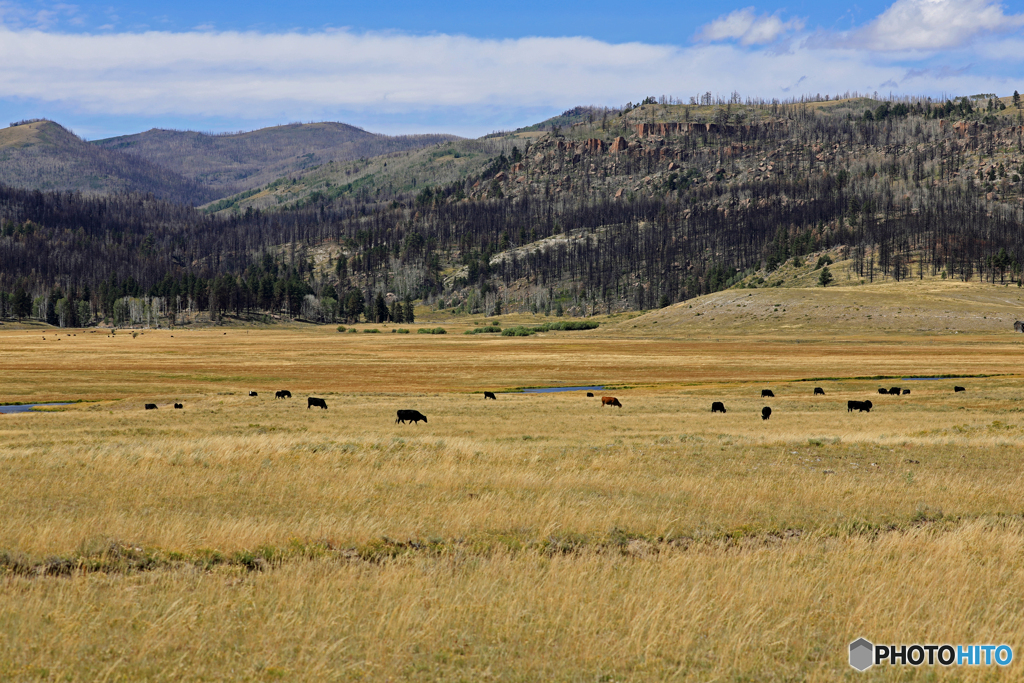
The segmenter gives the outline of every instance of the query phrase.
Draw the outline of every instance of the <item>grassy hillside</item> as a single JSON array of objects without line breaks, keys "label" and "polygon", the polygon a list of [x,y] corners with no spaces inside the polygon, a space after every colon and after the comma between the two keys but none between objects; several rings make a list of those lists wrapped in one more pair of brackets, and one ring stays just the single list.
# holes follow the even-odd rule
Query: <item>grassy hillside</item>
[{"label": "grassy hillside", "polygon": [[[850,262],[837,263],[829,267],[836,278],[835,283],[825,288],[814,284],[819,272],[811,263],[798,269],[789,264],[779,269],[789,280],[781,286],[755,289],[738,286],[652,311],[616,325],[615,331],[632,335],[679,338],[745,334],[755,337],[763,335],[786,335],[799,338],[818,339],[840,336],[895,336],[923,333],[931,335],[973,334],[996,335],[1014,339],[1022,336],[1014,330],[1014,322],[1024,319],[1024,290],[1014,284],[996,285],[930,277],[894,282],[890,280],[870,283],[850,273]],[[744,282],[752,282],[759,276],[754,274]]]},{"label": "grassy hillside", "polygon": [[510,152],[515,143],[507,139],[483,139],[479,140],[454,140],[439,142],[420,150],[397,152],[372,158],[333,162],[277,179],[265,185],[211,203],[206,209],[213,212],[232,212],[247,209],[289,209],[341,199],[372,203],[404,194],[419,193],[428,188],[463,183],[468,176],[480,173],[502,153]]},{"label": "grassy hillside", "polygon": [[202,203],[215,196],[208,188],[173,171],[144,159],[90,145],[63,127],[51,121],[41,120],[0,129],[0,184],[20,188],[44,190],[76,190],[88,194],[105,194],[125,192],[153,193],[157,197],[181,203]]},{"label": "grassy hillside", "polygon": [[212,135],[199,132],[155,129],[142,133],[94,141],[96,147],[124,152],[171,169],[203,184],[219,197],[260,186],[286,175],[307,172],[328,163],[364,159],[395,152],[420,148],[456,138],[449,135],[415,135],[394,137],[376,134],[342,123],[322,122],[307,124],[291,124],[235,134]]}]

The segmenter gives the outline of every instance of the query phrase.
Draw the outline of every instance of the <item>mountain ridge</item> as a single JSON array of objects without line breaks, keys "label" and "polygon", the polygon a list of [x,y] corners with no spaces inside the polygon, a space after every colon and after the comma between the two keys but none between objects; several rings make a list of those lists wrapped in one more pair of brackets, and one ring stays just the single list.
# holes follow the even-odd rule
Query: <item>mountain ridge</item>
[{"label": "mountain ridge", "polygon": [[184,204],[203,203],[216,197],[209,189],[171,170],[146,160],[129,157],[120,153],[93,146],[56,122],[45,120],[36,120],[0,129],[0,183],[15,188],[40,190],[78,191],[90,194],[113,194],[127,192],[150,193],[159,198]]},{"label": "mountain ridge", "polygon": [[369,132],[352,125],[338,122],[293,123],[236,133],[215,134],[154,128],[145,132],[92,141],[93,146],[116,151],[161,165],[209,188],[220,197],[251,189],[296,172],[301,172],[327,163],[380,156],[385,154],[415,149],[458,138],[447,134],[388,136]]},{"label": "mountain ridge", "polygon": [[[382,301],[417,299],[436,309],[476,314],[527,312],[585,316],[664,307],[723,290],[808,288],[925,279],[1024,283],[1024,125],[1016,102],[904,100],[859,100],[688,106],[651,102],[598,117],[585,112],[558,130],[514,132],[343,162],[316,163],[264,185],[188,212],[135,197],[86,198],[51,194],[0,192],[0,293],[23,291],[38,299],[76,282],[76,298],[91,288],[91,309],[113,317],[112,298],[94,294],[102,284],[118,298],[146,295],[223,315],[287,315],[319,320],[350,319],[370,311],[375,319],[388,319]],[[190,145],[215,145],[218,140],[192,135]]]}]

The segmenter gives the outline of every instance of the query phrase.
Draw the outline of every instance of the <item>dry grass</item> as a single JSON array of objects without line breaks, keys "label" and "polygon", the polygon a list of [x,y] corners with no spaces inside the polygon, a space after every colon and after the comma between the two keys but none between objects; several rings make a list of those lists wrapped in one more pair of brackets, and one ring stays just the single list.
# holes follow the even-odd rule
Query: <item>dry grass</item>
[{"label": "dry grass", "polygon": [[[131,575],[87,575],[72,579],[6,579],[0,623],[5,650],[0,676],[22,679],[118,680],[626,680],[863,680],[844,662],[847,643],[866,632],[881,642],[934,641],[1007,642],[1020,651],[1024,615],[1021,530],[970,524],[946,534],[915,530],[882,538],[790,543],[779,547],[664,554],[650,557],[589,553],[567,556],[497,553],[486,556],[413,557],[380,564],[318,560],[290,563],[267,573],[183,570]],[[926,668],[929,674],[977,681],[992,671],[976,667],[945,672]],[[912,673],[884,668],[869,680]]]},{"label": "dry grass", "polygon": [[726,337],[735,336],[814,340],[825,340],[834,338],[897,341],[903,339],[932,341],[950,335],[979,335],[986,344],[1002,338],[1016,340],[1013,323],[1022,317],[1024,290],[1016,286],[961,282],[930,277],[896,283],[891,281],[861,285],[857,279],[846,280],[848,261],[830,266],[837,282],[827,288],[810,287],[819,274],[810,258],[807,266],[795,269],[788,263],[777,271],[786,282],[804,281],[809,287],[771,287],[758,289],[732,289],[679,304],[647,314],[620,326],[623,333],[664,336],[687,335]]},{"label": "dry grass", "polygon": [[45,122],[35,122],[33,123],[0,129],[0,150],[10,148],[18,149],[31,146],[41,142],[41,129],[45,126]]},{"label": "dry grass", "polygon": [[[874,397],[874,413],[848,413],[840,396],[869,396],[874,384],[828,385],[826,399],[810,400],[810,386],[778,388],[772,420],[763,422],[755,386],[696,388],[688,392],[619,392],[624,409],[603,408],[578,394],[507,395],[486,404],[479,395],[326,395],[330,410],[306,410],[305,402],[231,396],[190,400],[185,411],[109,410],[102,404],[43,414],[4,417],[4,444],[0,449],[0,546],[41,557],[71,553],[105,538],[179,551],[213,548],[226,552],[324,539],[336,546],[359,546],[384,536],[401,539],[504,537],[524,546],[567,533],[603,537],[614,527],[649,538],[697,538],[804,531],[874,529],[908,524],[923,513],[960,519],[1015,511],[1024,463],[1005,456],[1024,433],[1024,420],[1009,380],[990,380],[993,388],[962,394],[924,388],[907,397]],[[428,425],[394,425],[395,409],[412,406],[430,416]],[[724,399],[730,413],[714,416],[707,410],[712,396]]]},{"label": "dry grass", "polygon": [[[849,676],[845,646],[861,634],[877,642],[1007,642],[1020,651],[1023,525],[1019,500],[1024,464],[1015,454],[1024,429],[1015,343],[1004,335],[891,336],[870,345],[861,338],[815,342],[778,332],[765,338],[679,339],[632,329],[609,329],[523,339],[345,334],[322,330],[152,331],[138,337],[83,333],[56,342],[34,331],[0,333],[1,401],[83,399],[94,401],[51,412],[0,417],[0,679],[25,680],[482,680],[828,680]],[[603,408],[580,393],[481,397],[481,389],[592,382],[614,384],[623,409]],[[931,382],[800,378],[983,373],[985,378]],[[918,674],[972,679],[1000,672],[926,667]],[[397,408],[415,408],[429,415],[429,424],[394,425]],[[846,412],[849,398],[873,400],[870,414]],[[877,396],[876,388],[900,383],[911,396]],[[305,395],[326,397],[329,410],[306,410]],[[907,677],[908,669],[874,669],[871,678]],[[724,400],[728,414],[711,415],[711,400]],[[276,388],[290,388],[296,399],[273,400]],[[775,410],[767,423],[758,416],[763,404]],[[769,386],[777,398],[758,397]]]}]

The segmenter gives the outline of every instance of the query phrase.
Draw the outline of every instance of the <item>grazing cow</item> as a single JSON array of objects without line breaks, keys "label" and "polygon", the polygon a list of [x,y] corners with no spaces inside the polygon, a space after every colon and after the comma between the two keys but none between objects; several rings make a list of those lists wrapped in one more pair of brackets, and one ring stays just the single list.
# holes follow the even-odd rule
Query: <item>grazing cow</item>
[{"label": "grazing cow", "polygon": [[616,406],[621,408],[622,406],[618,399],[614,397],[602,396],[601,399],[602,403],[602,407],[607,405],[608,406]]},{"label": "grazing cow", "polygon": [[251,390],[248,392],[248,396],[253,397],[257,397],[258,395],[259,394],[255,391],[251,391]]},{"label": "grazing cow", "polygon": [[712,413],[718,413],[716,412],[727,413],[723,403],[717,401],[712,403],[711,410]]},{"label": "grazing cow", "polygon": [[855,410],[858,410],[862,412],[870,412],[873,404],[869,401],[863,401],[850,400],[848,403],[848,412],[851,412]]},{"label": "grazing cow", "polygon": [[899,387],[891,387],[889,390],[889,394],[892,395],[901,395],[901,388]]},{"label": "grazing cow", "polygon": [[1014,326],[1015,331],[1020,332],[1024,332],[1024,322],[1020,321],[1015,321]]},{"label": "grazing cow", "polygon": [[307,410],[312,407],[316,406],[323,409],[327,409],[327,405],[325,400],[321,398],[312,397],[308,397],[307,402]]},{"label": "grazing cow", "polygon": [[766,406],[762,408],[761,414],[762,420],[768,420],[772,414],[771,408]]},{"label": "grazing cow", "polygon": [[761,391],[761,397],[775,397],[773,391],[768,389],[765,389]]},{"label": "grazing cow", "polygon": [[157,405],[156,404],[147,403],[144,407],[145,410],[150,410],[157,409]]},{"label": "grazing cow", "polygon": [[907,389],[903,389],[902,391],[902,395],[907,395],[911,393],[911,390]]},{"label": "grazing cow", "polygon": [[179,403],[175,403],[173,407],[175,408],[173,409],[183,409],[183,404]]},{"label": "grazing cow", "polygon": [[965,388],[961,386],[955,386],[954,388],[954,392],[964,392],[965,390]]},{"label": "grazing cow", "polygon": [[825,394],[823,388],[819,387],[815,387],[813,391],[813,395],[820,395],[824,396]]},{"label": "grazing cow", "polygon": [[586,396],[589,397],[594,397],[594,394],[591,392],[587,392]]},{"label": "grazing cow", "polygon": [[888,394],[888,390],[884,388],[880,388],[879,387],[878,392],[880,395],[886,395]]},{"label": "grazing cow", "polygon": [[417,424],[421,420],[426,423],[428,422],[426,416],[416,410],[397,410],[397,416],[396,423],[401,422],[403,425],[407,420]]},{"label": "grazing cow", "polygon": [[496,400],[496,397],[494,393],[490,391],[486,391],[485,390],[484,395],[485,400],[488,399]]},{"label": "grazing cow", "polygon": [[292,396],[291,392],[287,390],[280,390],[275,393],[275,398],[280,398],[282,399],[287,398],[291,398]]}]

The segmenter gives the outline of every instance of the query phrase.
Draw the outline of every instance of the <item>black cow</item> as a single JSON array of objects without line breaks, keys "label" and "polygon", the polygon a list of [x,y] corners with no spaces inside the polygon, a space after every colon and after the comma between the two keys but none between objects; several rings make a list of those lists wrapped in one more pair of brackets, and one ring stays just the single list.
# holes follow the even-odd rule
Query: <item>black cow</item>
[{"label": "black cow", "polygon": [[907,395],[911,393],[911,390],[907,389],[903,389],[902,391],[902,395]]},{"label": "black cow", "polygon": [[813,391],[813,395],[820,395],[824,396],[825,394],[823,388],[819,387],[815,387]]},{"label": "black cow", "polygon": [[292,396],[291,392],[287,390],[280,390],[275,393],[275,398],[280,398],[282,399],[287,398],[291,398]]},{"label": "black cow", "polygon": [[717,401],[712,403],[711,410],[712,413],[718,413],[716,412],[727,413],[723,403]]},{"label": "black cow", "polygon": [[421,420],[427,423],[427,417],[418,411],[416,410],[397,410],[397,416],[396,423],[401,422],[403,425],[407,420],[417,424]]},{"label": "black cow", "polygon": [[761,391],[761,397],[774,397],[774,395],[773,391],[768,389],[765,389]]},{"label": "black cow", "polygon": [[771,408],[766,406],[762,408],[761,414],[762,420],[768,420],[772,414]]},{"label": "black cow", "polygon": [[889,390],[889,394],[892,395],[901,395],[901,388],[899,387],[891,387]]},{"label": "black cow", "polygon": [[888,390],[884,388],[879,388],[877,392],[881,395],[888,395]]},{"label": "black cow", "polygon": [[183,409],[183,404],[179,403],[175,403],[174,405],[174,409]]},{"label": "black cow", "polygon": [[485,400],[488,399],[496,400],[496,397],[494,393],[489,391],[484,391],[484,396]]},{"label": "black cow", "polygon": [[594,397],[594,396],[593,392],[587,392],[586,396],[589,397]]},{"label": "black cow", "polygon": [[327,405],[325,400],[321,398],[312,397],[308,397],[307,402],[307,410],[312,407],[316,406],[323,409],[327,409]]},{"label": "black cow", "polygon": [[157,405],[156,404],[147,403],[144,407],[145,410],[150,410],[157,409]]},{"label": "black cow", "polygon": [[848,412],[851,412],[855,410],[858,410],[862,412],[871,412],[872,404],[869,400],[863,401],[850,400],[848,403]]},{"label": "black cow", "polygon": [[961,386],[955,386],[954,388],[954,392],[964,392],[965,390],[965,388]]},{"label": "black cow", "polygon": [[248,392],[248,396],[253,397],[257,397],[258,395],[259,394],[255,391],[251,391],[251,390]]}]

